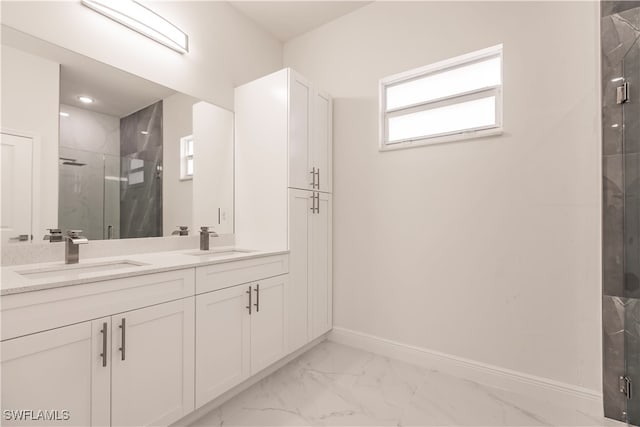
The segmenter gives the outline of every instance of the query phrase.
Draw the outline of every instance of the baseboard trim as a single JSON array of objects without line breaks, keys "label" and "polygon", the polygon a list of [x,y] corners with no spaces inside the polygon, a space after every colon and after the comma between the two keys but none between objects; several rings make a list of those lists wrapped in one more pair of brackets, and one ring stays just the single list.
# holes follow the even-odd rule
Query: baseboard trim
[{"label": "baseboard trim", "polygon": [[211,411],[215,409],[224,403],[252,386],[281,368],[293,360],[322,342],[328,339],[328,333],[319,337],[264,369],[201,407],[188,414],[179,420],[171,424],[171,427],[179,427],[188,426]]},{"label": "baseboard trim", "polygon": [[473,360],[390,340],[376,336],[340,327],[334,327],[329,336],[330,341],[354,347],[387,357],[403,361],[463,378],[494,387],[507,390],[534,398],[555,403],[569,408],[573,408],[594,416],[603,416],[602,394],[593,390],[484,363]]}]

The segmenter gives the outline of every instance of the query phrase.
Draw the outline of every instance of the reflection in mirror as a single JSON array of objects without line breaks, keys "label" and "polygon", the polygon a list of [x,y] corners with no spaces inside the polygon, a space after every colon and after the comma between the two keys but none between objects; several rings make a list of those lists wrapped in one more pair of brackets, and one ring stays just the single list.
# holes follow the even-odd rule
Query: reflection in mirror
[{"label": "reflection in mirror", "polygon": [[202,224],[210,226],[220,234],[233,233],[233,113],[224,109],[141,78],[9,28],[2,25],[2,242],[42,241],[47,228],[80,229],[90,240],[166,236],[177,234],[178,226],[188,226],[194,235]]}]

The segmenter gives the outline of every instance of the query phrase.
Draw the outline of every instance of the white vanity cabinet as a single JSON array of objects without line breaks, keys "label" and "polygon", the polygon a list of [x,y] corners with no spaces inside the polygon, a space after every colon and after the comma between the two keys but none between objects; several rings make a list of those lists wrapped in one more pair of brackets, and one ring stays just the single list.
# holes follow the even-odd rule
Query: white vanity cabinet
[{"label": "white vanity cabinet", "polygon": [[196,296],[196,394],[196,407],[202,406],[246,379],[250,376],[250,350],[251,346],[250,325],[251,319],[248,313],[248,293],[252,291],[250,285],[240,285],[203,294]]},{"label": "white vanity cabinet", "polygon": [[287,309],[286,298],[288,275],[285,274],[251,283],[211,292],[196,296],[196,328],[197,332],[196,361],[196,407],[200,407],[288,354],[287,337]]},{"label": "white vanity cabinet", "polygon": [[8,420],[3,417],[3,425],[51,425],[106,426],[110,425],[110,365],[103,366],[101,353],[104,337],[108,351],[110,343],[110,329],[103,334],[102,324],[111,322],[109,318],[80,323],[1,342],[2,382],[2,409],[12,411],[45,409],[59,411],[52,415],[61,421]]},{"label": "white vanity cabinet", "polygon": [[116,426],[151,426],[168,425],[194,410],[194,349],[195,345],[194,298],[191,297],[112,316],[111,377],[111,425]]},{"label": "white vanity cabinet", "polygon": [[251,373],[255,374],[283,357],[287,354],[287,330],[288,308],[286,297],[289,278],[288,274],[262,280],[253,284],[251,323]]},{"label": "white vanity cabinet", "polygon": [[[261,371],[282,359],[293,351],[288,342],[292,328],[289,271],[289,255],[280,252],[224,261],[182,269],[4,295],[0,309],[3,335],[0,343],[2,371],[2,411],[48,410],[46,419],[34,412],[24,421],[3,420],[3,425],[148,426],[166,426],[176,422]],[[296,318],[307,341],[308,311],[306,295],[298,307],[304,318]],[[313,220],[309,220],[309,233],[313,233]]]},{"label": "white vanity cabinet", "polygon": [[[194,298],[190,297],[112,316],[9,340],[2,342],[2,372],[3,410],[44,409],[68,410],[69,420],[63,420],[62,425],[103,426],[134,426],[167,425],[194,410]],[[32,425],[33,421],[22,424]]]},{"label": "white vanity cabinet", "polygon": [[197,290],[206,292],[196,295],[196,384],[196,407],[200,407],[288,354],[287,333],[288,306],[286,302],[288,285],[288,256],[276,256],[238,262],[196,268]]},{"label": "white vanity cabinet", "polygon": [[[124,426],[168,425],[194,410],[194,296],[195,286],[193,269],[175,271],[4,296],[2,300],[3,340],[1,344],[2,356],[2,410],[51,410],[68,411],[69,420],[56,421],[54,425]],[[26,420],[16,425],[49,425],[41,421]],[[46,330],[44,320],[48,317],[50,330]],[[6,325],[7,319],[14,323],[21,319],[20,324]],[[15,338],[4,334],[24,334]]]}]

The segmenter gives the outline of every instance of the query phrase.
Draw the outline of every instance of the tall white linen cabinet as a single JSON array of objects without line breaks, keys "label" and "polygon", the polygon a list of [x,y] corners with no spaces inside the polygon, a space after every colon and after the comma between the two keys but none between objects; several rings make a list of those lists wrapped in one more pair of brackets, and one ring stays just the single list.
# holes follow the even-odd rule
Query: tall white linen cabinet
[{"label": "tall white linen cabinet", "polygon": [[293,351],[330,330],[332,326],[332,101],[329,95],[317,89],[306,79],[289,67],[236,88],[235,93],[235,221],[236,246],[241,247],[290,250],[289,279],[286,291],[287,329],[289,350]]}]

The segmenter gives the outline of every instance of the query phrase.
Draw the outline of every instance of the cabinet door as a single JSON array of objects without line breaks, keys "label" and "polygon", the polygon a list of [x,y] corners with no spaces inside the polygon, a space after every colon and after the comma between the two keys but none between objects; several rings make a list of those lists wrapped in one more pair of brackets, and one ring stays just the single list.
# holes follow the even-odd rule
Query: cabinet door
[{"label": "cabinet door", "polygon": [[278,360],[287,354],[287,315],[286,292],[288,281],[288,274],[259,281],[253,285],[253,309],[251,317],[251,374],[254,374]]},{"label": "cabinet door", "polygon": [[194,410],[194,298],[192,297],[112,316],[113,331],[112,338],[112,426],[135,426],[168,425]]},{"label": "cabinet door", "polygon": [[[105,350],[109,354],[110,319],[103,319],[90,322],[86,322],[5,341],[1,343],[2,363],[2,411],[34,410],[47,410],[44,416],[54,418],[13,420],[7,420],[3,411],[3,425],[58,425],[109,426],[110,360],[106,360],[107,366],[103,367],[101,353]],[[103,349],[102,323],[106,323],[106,348]],[[35,411],[31,416],[38,417]]]},{"label": "cabinet door", "polygon": [[251,285],[240,285],[230,288],[216,291],[196,296],[196,407],[200,407],[249,377],[250,373],[250,317],[248,309],[249,301],[249,293],[253,292]]},{"label": "cabinet door", "polygon": [[313,203],[313,192],[304,190],[296,190],[290,189],[289,194],[289,284],[287,290],[288,318],[288,336],[289,350],[294,351],[308,342],[308,291],[309,239],[311,211]]},{"label": "cabinet door", "polygon": [[311,189],[312,178],[310,160],[310,111],[311,89],[309,83],[294,72],[290,70],[289,97],[289,187],[301,189]]},{"label": "cabinet door", "polygon": [[310,339],[315,339],[332,328],[332,195],[325,193],[319,193],[319,203],[315,214],[311,215],[311,262],[309,279],[310,323]]},{"label": "cabinet door", "polygon": [[332,101],[330,96],[326,93],[314,91],[313,96],[313,111],[312,132],[311,155],[311,164],[316,170],[316,182],[319,184],[316,189],[323,192],[332,192]]}]

